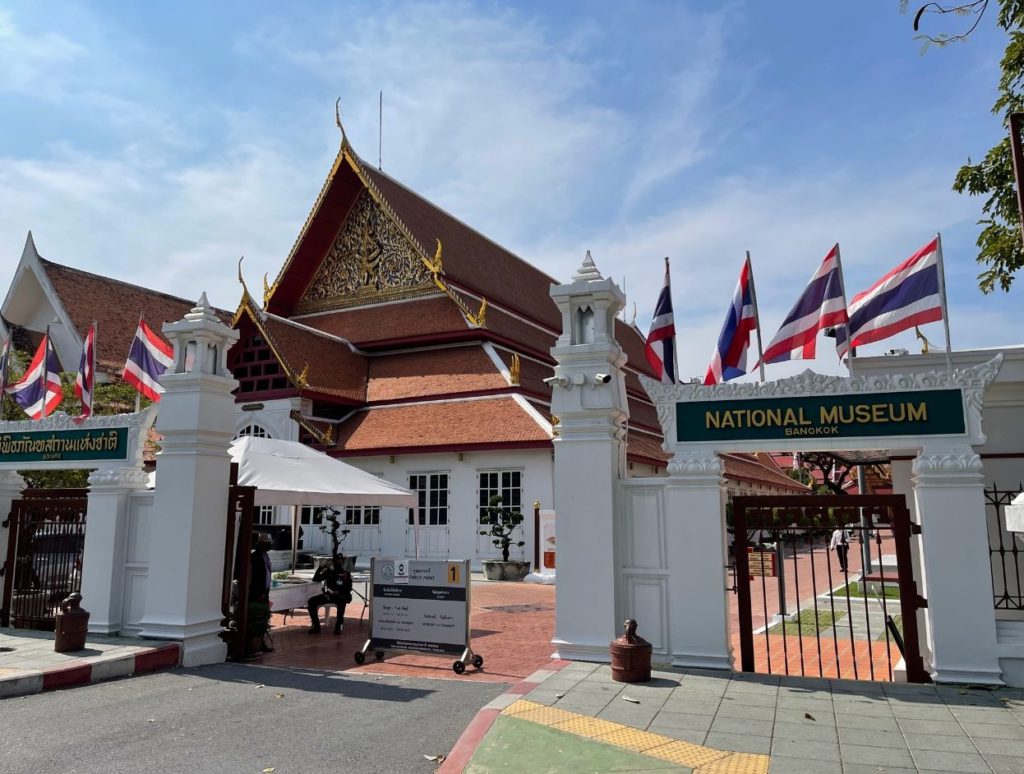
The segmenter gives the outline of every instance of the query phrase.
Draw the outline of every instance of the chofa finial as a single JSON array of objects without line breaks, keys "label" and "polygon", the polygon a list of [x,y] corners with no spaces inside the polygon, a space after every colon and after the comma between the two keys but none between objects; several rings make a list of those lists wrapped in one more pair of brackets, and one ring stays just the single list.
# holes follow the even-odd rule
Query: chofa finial
[{"label": "chofa finial", "polygon": [[341,120],[340,113],[340,96],[336,101],[335,111],[336,113],[336,124],[340,131],[342,136],[342,143],[345,144],[347,143],[347,137]]}]

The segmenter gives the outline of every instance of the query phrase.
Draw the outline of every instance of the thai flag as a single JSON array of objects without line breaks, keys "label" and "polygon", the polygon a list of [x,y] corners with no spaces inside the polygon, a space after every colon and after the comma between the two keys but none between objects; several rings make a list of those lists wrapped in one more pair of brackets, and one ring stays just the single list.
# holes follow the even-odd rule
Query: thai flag
[{"label": "thai flag", "polygon": [[817,335],[822,329],[844,325],[847,321],[847,311],[839,255],[839,248],[837,243],[827,255],[771,342],[765,348],[762,358],[764,363],[773,363],[796,359],[814,359]]},{"label": "thai flag", "polygon": [[173,364],[173,349],[141,319],[129,353],[123,374],[123,379],[144,396],[155,402],[160,401],[160,396],[164,389],[157,379]]},{"label": "thai flag", "polygon": [[746,357],[751,333],[757,329],[758,323],[756,308],[754,301],[752,272],[749,255],[743,266],[726,319],[720,334],[716,349],[704,380],[705,385],[721,383],[746,373]]},{"label": "thai flag", "polygon": [[645,347],[646,358],[662,383],[671,384],[676,383],[675,353],[675,332],[672,306],[668,258],[666,258],[664,284],[658,299]]},{"label": "thai flag", "polygon": [[846,327],[837,329],[837,349],[843,358],[850,348],[885,339],[905,330],[927,323],[942,320],[944,307],[940,274],[940,246],[938,237],[878,281],[870,288],[854,297],[849,308],[848,335]]},{"label": "thai flag", "polygon": [[0,357],[0,396],[1,398],[6,390],[11,357],[11,339],[9,338],[5,341]]},{"label": "thai flag", "polygon": [[47,333],[40,344],[33,358],[20,381],[6,388],[7,392],[20,407],[33,419],[40,419],[52,413],[59,405],[63,398],[62,386],[60,379],[60,364]]},{"label": "thai flag", "polygon": [[86,419],[92,414],[95,373],[95,323],[89,330],[84,341],[81,361],[74,388],[74,392],[81,402],[81,413],[79,419]]}]

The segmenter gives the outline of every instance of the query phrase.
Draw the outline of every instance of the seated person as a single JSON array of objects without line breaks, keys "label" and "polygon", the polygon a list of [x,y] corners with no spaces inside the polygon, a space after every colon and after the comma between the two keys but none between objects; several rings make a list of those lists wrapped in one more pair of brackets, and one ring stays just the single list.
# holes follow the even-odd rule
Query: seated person
[{"label": "seated person", "polygon": [[345,607],[352,599],[352,578],[350,573],[344,569],[344,556],[340,555],[333,558],[332,562],[317,569],[313,577],[313,581],[322,581],[325,593],[313,596],[308,601],[308,611],[312,625],[309,630],[309,634],[317,634],[321,632],[319,616],[319,606],[326,604],[334,604],[337,608],[337,614],[335,623],[334,634],[339,635],[341,631]]}]

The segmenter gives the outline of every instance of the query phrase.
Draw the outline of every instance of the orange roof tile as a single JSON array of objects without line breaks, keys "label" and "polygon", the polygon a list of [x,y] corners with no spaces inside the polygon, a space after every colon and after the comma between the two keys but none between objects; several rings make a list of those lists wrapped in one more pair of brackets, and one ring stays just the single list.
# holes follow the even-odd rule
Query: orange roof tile
[{"label": "orange roof tile", "polygon": [[391,342],[397,340],[431,337],[452,333],[465,334],[470,330],[456,306],[446,296],[434,296],[425,298],[411,299],[396,303],[351,309],[305,317],[300,320],[303,324],[349,340],[358,347],[371,349],[379,342]]},{"label": "orange roof tile", "polygon": [[338,426],[336,453],[376,452],[393,449],[407,449],[428,450],[435,447],[449,448],[527,443],[541,445],[550,441],[549,435],[517,401],[509,396],[492,398],[385,406],[358,411]]},{"label": "orange roof tile", "polygon": [[810,489],[787,475],[774,464],[765,464],[759,461],[755,455],[744,453],[721,453],[720,457],[724,462],[726,476],[733,479],[763,484],[800,493],[809,493]]},{"label": "orange roof tile", "polygon": [[402,354],[402,353],[370,358],[367,400],[373,402],[508,388],[508,383],[479,344],[464,347],[436,349]]}]

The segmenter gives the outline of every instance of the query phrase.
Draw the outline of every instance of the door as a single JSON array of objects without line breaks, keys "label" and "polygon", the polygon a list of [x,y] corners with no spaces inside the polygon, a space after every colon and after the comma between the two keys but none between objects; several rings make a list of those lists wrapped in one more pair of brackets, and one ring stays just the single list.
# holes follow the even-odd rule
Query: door
[{"label": "door", "polygon": [[927,682],[917,631],[917,609],[927,604],[918,594],[911,566],[910,539],[921,528],[911,523],[903,496],[809,496],[737,497],[733,500],[735,579],[742,670],[763,673],[881,681],[891,681],[902,657],[909,682]]},{"label": "door", "polygon": [[417,556],[417,542],[419,558],[449,557],[449,487],[450,475],[447,471],[409,474],[409,489],[418,495],[418,507],[409,510],[406,534],[406,552],[408,556]]}]

